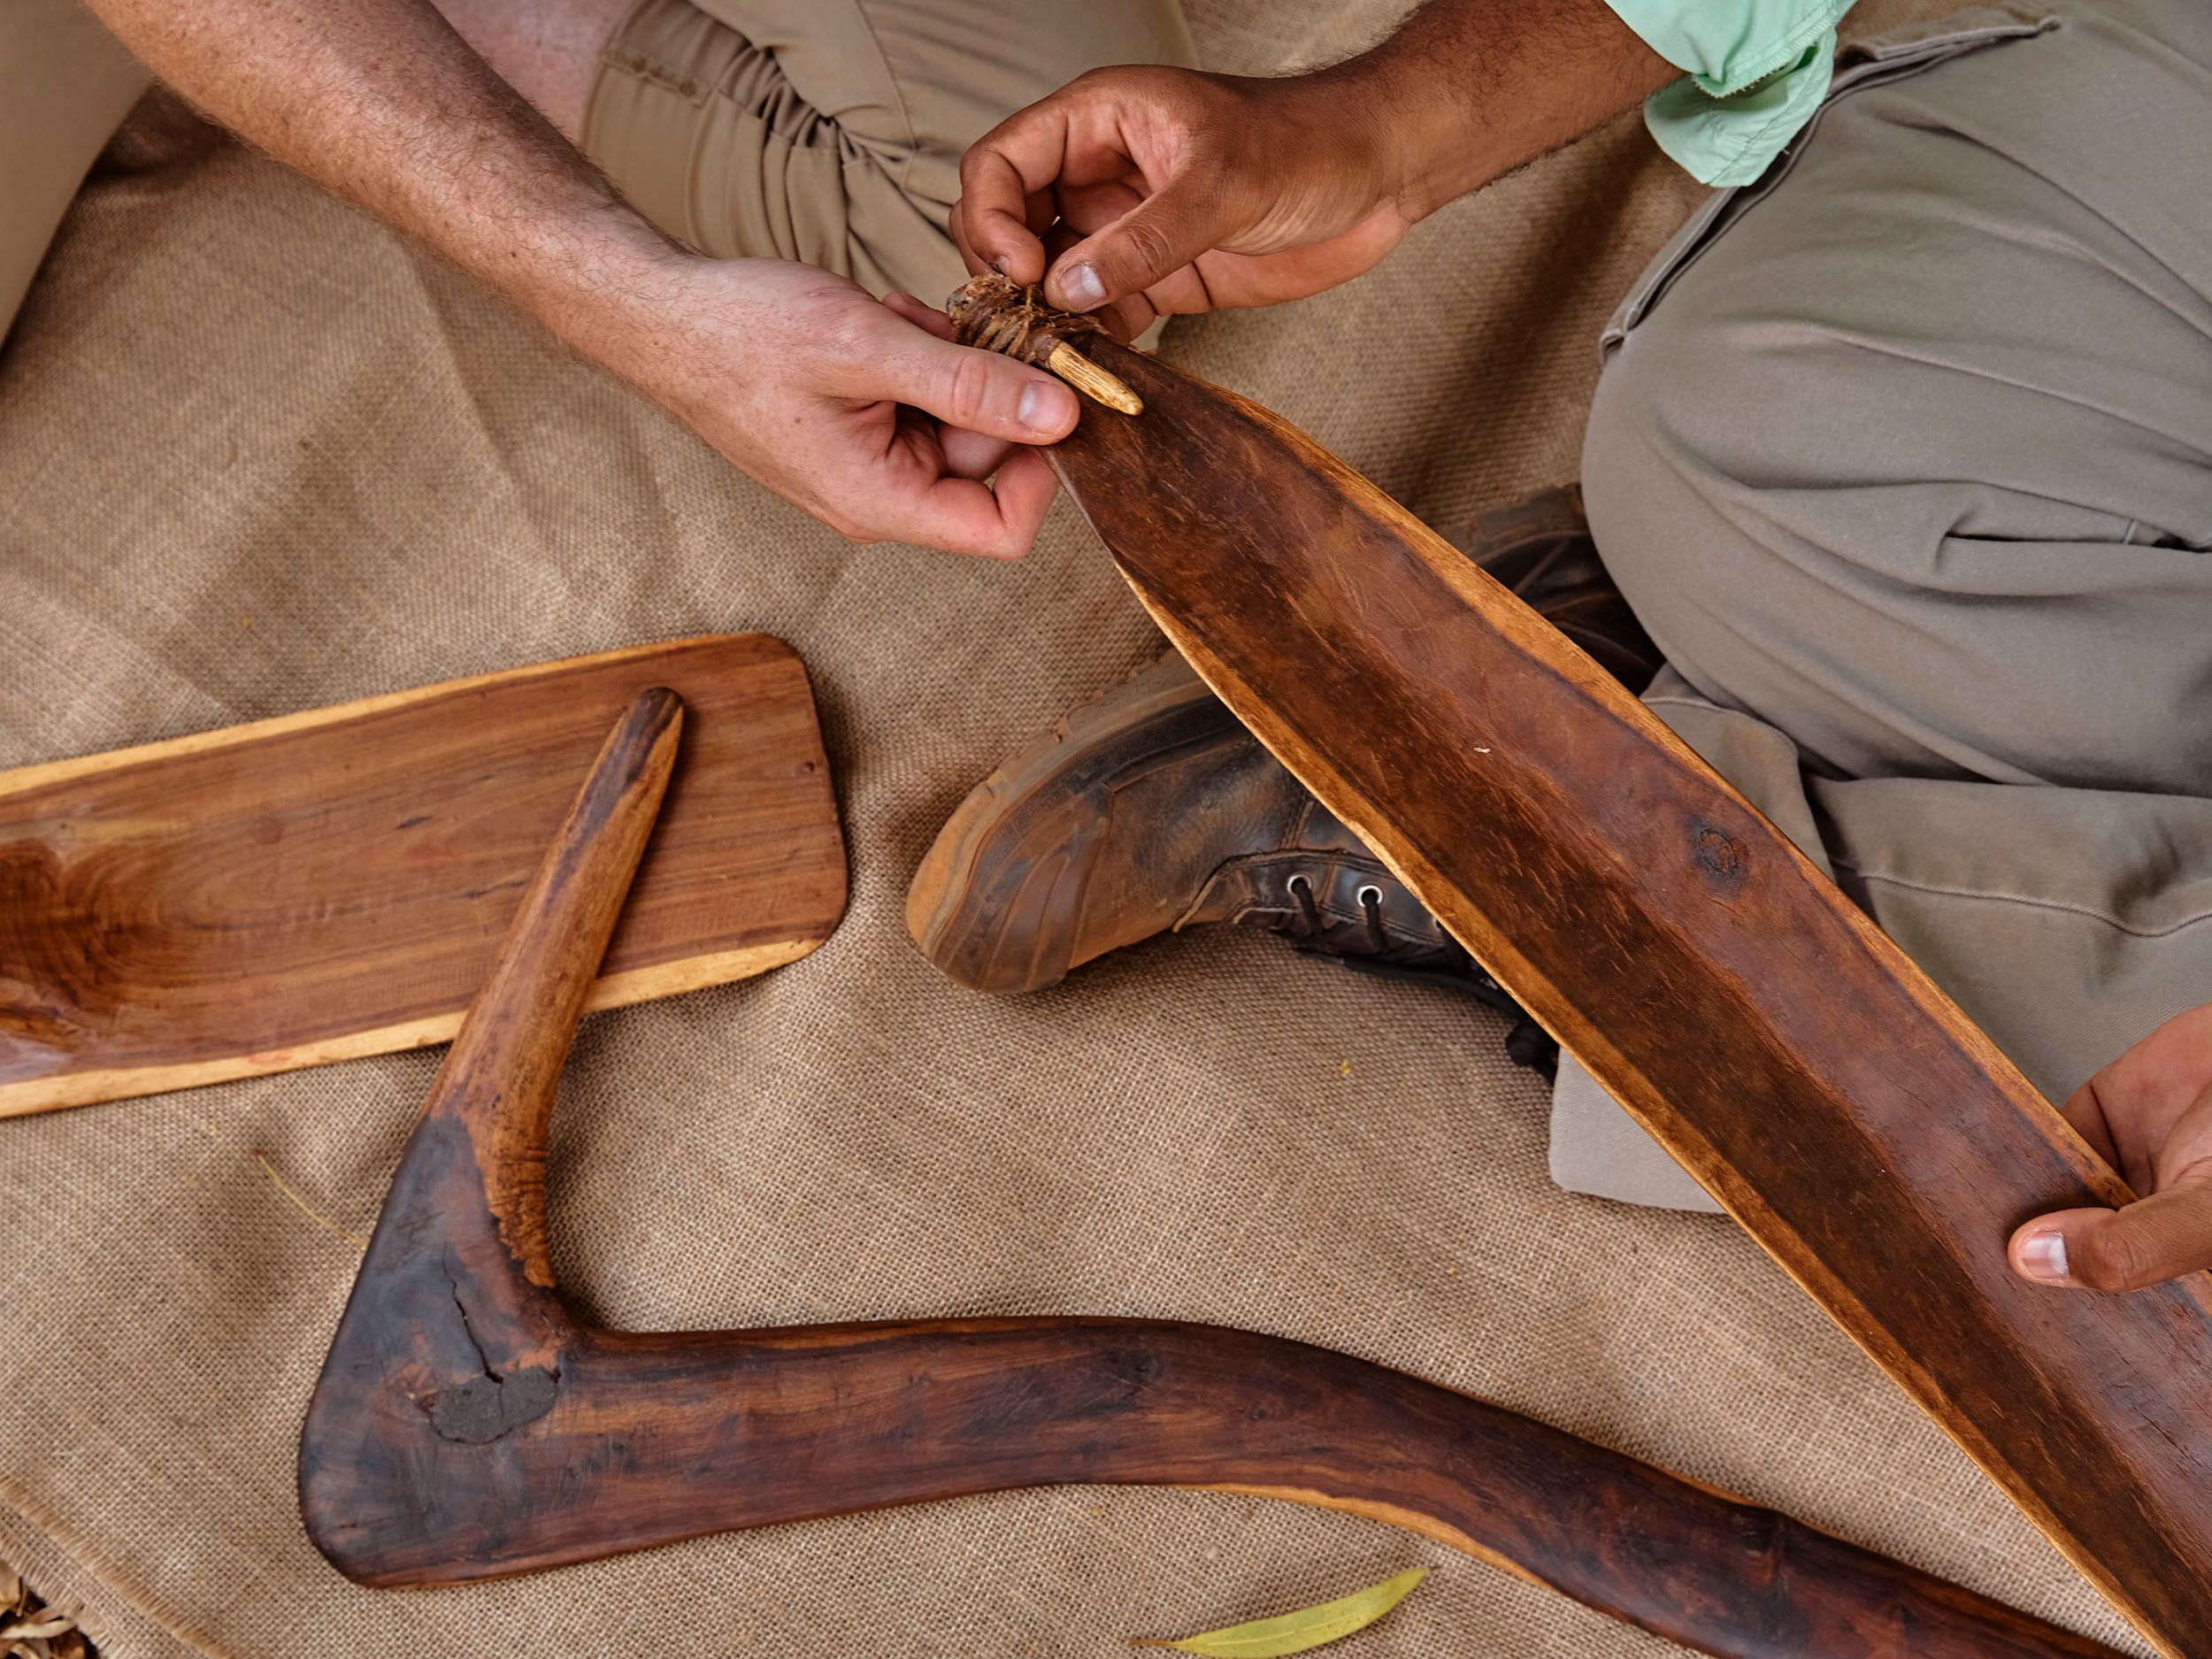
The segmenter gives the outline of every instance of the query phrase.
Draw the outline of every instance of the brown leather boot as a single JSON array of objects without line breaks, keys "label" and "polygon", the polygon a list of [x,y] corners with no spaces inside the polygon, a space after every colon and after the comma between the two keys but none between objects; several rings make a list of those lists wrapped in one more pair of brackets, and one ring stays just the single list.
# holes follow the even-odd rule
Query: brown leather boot
[{"label": "brown leather boot", "polygon": [[[1012,994],[1047,987],[1091,958],[1164,931],[1223,922],[1287,934],[1302,949],[1380,972],[1444,979],[1502,1008],[1513,1005],[1386,867],[1250,735],[1173,650],[1131,679],[1070,714],[980,784],[952,815],[917,872],[909,895],[908,926],[926,956],[952,979],[978,989]],[[1455,542],[1625,683],[1639,690],[1656,672],[1660,657],[1606,576],[1583,521],[1578,491],[1567,488],[1484,515]],[[1525,1064],[1542,1064],[1543,1034],[1530,1024],[1509,1041]]]}]

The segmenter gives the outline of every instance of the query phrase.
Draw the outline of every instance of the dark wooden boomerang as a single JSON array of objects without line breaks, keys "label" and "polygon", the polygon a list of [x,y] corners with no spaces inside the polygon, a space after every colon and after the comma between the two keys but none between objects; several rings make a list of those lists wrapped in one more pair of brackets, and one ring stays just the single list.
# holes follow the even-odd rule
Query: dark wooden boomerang
[{"label": "dark wooden boomerang", "polygon": [[558,1072],[675,757],[681,707],[671,692],[642,695],[608,741],[509,932],[498,962],[442,1068],[404,1154],[311,1403],[300,1448],[299,1490],[308,1534],[340,1571],[368,1586],[419,1586],[505,1576],[714,1532],[1009,1487],[1063,1482],[1171,1484],[1256,1493],[1355,1511],[1411,1528],[1690,1647],[1730,1659],[2112,1659],[2102,1647],[1801,1525],[1465,1395],[1326,1349],[1223,1328],[1109,1318],[990,1319],[649,1334],[601,1331],[574,1320],[556,1292],[544,1233],[545,1136]]},{"label": "dark wooden boomerang", "polygon": [[[2189,1659],[2212,1655],[2212,1285],[2202,1274],[2120,1297],[2035,1287],[2008,1271],[2005,1240],[2031,1215],[2133,1196],[1972,1023],[1755,809],[1563,636],[1375,487],[1269,411],[1089,334],[1071,341],[1142,397],[1134,419],[1089,404],[1051,461],[1149,612],[1233,711],[1707,1188],[2155,1645]],[[1025,356],[1050,341],[1049,329],[1024,334]]]}]

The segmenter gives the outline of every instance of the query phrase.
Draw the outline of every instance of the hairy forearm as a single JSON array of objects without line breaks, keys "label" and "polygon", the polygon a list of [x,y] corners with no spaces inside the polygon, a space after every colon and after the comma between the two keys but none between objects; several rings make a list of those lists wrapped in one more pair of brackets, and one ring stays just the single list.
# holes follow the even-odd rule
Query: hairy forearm
[{"label": "hairy forearm", "polygon": [[1644,43],[1601,0],[1426,0],[1388,40],[1367,52],[1317,74],[1316,84],[1371,105],[1387,128],[1406,208],[1417,219],[1586,132],[1676,78],[1680,73]]},{"label": "hairy forearm", "polygon": [[530,311],[578,349],[621,369],[676,250],[617,196],[602,176],[453,31],[428,0],[349,0],[344,5],[309,6],[295,0],[89,0],[104,21],[162,79],[209,115],[258,147],[424,242]]}]

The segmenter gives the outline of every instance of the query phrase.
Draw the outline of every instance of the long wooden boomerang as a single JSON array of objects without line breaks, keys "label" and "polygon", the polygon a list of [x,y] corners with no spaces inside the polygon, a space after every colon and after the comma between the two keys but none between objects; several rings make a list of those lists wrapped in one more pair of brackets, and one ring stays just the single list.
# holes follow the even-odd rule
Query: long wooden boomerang
[{"label": "long wooden boomerang", "polygon": [[996,1319],[655,1334],[602,1331],[575,1320],[556,1292],[544,1233],[545,1134],[559,1071],[676,753],[681,708],[672,693],[648,691],[611,737],[532,886],[413,1130],[314,1394],[301,1440],[298,1486],[308,1533],[334,1565],[365,1585],[426,1585],[499,1577],[718,1531],[1023,1486],[1073,1482],[1175,1484],[1258,1493],[1359,1512],[1409,1527],[1705,1653],[1741,1659],[2113,1659],[2107,1649],[1908,1567],[1485,1402],[1346,1356],[1287,1340],[1208,1326],[1107,1318]]},{"label": "long wooden boomerang", "polygon": [[1563,635],[1367,480],[1270,411],[1091,334],[1059,342],[1033,311],[992,342],[1042,362],[1048,350],[1079,349],[1141,397],[1135,419],[1089,404],[1051,461],[1144,605],[1229,707],[1704,1186],[2156,1646],[2171,1655],[2212,1655],[2212,1286],[2202,1274],[2120,1297],[2035,1287],[2009,1272],[2003,1246],[2012,1228],[2036,1213],[2133,1196],[1976,1026],[1752,806]]}]

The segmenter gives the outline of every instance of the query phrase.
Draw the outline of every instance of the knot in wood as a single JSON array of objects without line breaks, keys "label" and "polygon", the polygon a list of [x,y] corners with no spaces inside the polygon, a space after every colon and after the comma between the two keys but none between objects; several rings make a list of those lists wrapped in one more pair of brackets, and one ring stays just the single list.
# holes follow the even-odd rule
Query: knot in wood
[{"label": "knot in wood", "polygon": [[541,1365],[502,1375],[487,1373],[424,1398],[419,1403],[441,1439],[461,1444],[488,1444],[546,1415],[557,1402],[560,1378],[557,1370]]},{"label": "knot in wood", "polygon": [[1743,843],[1723,830],[1710,825],[1700,825],[1694,838],[1696,860],[1708,874],[1724,880],[1734,880],[1742,875],[1749,862],[1749,852]]}]

